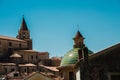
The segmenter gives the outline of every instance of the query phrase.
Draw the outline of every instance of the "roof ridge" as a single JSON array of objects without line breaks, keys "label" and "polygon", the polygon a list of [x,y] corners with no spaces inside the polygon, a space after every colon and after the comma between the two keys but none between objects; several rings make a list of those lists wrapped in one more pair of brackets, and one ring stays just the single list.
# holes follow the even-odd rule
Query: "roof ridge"
[{"label": "roof ridge", "polygon": [[92,58],[99,55],[104,54],[108,51],[110,50],[114,50],[113,49],[118,47],[119,45],[120,47],[120,43],[116,44],[107,48],[104,49],[90,56]]},{"label": "roof ridge", "polygon": [[26,41],[13,37],[12,37],[0,35],[0,39],[10,40],[17,41],[21,41],[25,42]]}]

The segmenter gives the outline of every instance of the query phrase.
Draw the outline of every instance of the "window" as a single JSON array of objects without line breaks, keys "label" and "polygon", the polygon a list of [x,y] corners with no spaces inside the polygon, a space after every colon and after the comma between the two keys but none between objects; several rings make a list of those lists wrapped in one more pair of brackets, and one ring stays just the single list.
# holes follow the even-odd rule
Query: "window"
[{"label": "window", "polygon": [[33,59],[33,55],[31,55],[31,59]]},{"label": "window", "polygon": [[14,73],[14,77],[18,77],[18,73]]},{"label": "window", "polygon": [[12,43],[10,42],[9,41],[9,46],[12,47]]},{"label": "window", "polygon": [[19,48],[21,48],[21,44],[19,44]]},{"label": "window", "polygon": [[21,58],[23,58],[23,55],[21,55]]},{"label": "window", "polygon": [[36,59],[38,59],[38,56],[36,56]]},{"label": "window", "polygon": [[28,72],[26,71],[28,70],[24,69],[25,72]]},{"label": "window", "polygon": [[74,80],[74,72],[69,72],[69,80]]}]

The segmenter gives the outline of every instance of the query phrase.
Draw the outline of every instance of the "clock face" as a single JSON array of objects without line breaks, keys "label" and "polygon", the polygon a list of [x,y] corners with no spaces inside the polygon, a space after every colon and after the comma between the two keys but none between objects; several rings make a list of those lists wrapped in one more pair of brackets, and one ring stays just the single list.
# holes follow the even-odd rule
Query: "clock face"
[{"label": "clock face", "polygon": [[23,39],[24,37],[25,39],[26,33],[23,33],[22,37],[23,35]]}]

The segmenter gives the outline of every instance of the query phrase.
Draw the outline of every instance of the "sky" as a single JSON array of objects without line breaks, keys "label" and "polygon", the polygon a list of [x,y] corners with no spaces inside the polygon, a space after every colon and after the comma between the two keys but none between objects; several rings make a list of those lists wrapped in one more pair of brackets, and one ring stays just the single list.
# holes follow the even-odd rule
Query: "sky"
[{"label": "sky", "polygon": [[[64,56],[69,50],[73,48],[74,43],[72,38],[73,38],[78,30],[82,33],[81,34],[85,37],[85,45],[91,50],[96,53],[104,49],[119,43],[120,41],[120,0],[0,0],[0,35],[15,37],[18,33],[22,20],[23,14],[26,21],[28,27],[30,31],[31,39],[33,39],[33,50],[35,50],[41,52],[46,52],[46,51],[50,53],[50,57],[56,56],[59,57]],[[79,27],[76,26],[79,25]]]}]

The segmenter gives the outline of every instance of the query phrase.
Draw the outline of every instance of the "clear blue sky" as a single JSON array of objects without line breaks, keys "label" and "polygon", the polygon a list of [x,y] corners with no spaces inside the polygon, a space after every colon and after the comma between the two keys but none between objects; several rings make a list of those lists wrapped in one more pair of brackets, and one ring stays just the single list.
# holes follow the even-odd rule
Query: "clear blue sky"
[{"label": "clear blue sky", "polygon": [[68,50],[72,49],[73,44],[73,40],[72,39],[75,35],[78,29],[76,24],[79,24],[79,29],[82,34],[85,38],[85,43],[87,47],[91,50],[95,52],[97,52],[104,49],[108,47],[116,44],[120,42],[120,0],[0,0],[0,35],[4,35],[14,37],[16,36],[20,27],[22,19],[22,15],[24,15],[26,21],[29,29],[31,33],[31,37],[33,40],[33,49],[39,51],[48,51],[50,54],[50,56],[63,56]]}]

